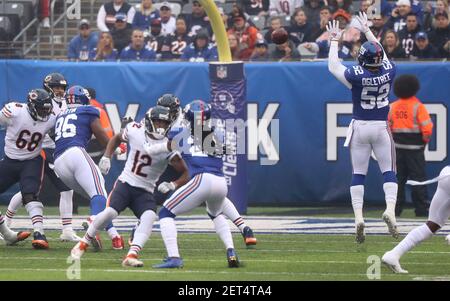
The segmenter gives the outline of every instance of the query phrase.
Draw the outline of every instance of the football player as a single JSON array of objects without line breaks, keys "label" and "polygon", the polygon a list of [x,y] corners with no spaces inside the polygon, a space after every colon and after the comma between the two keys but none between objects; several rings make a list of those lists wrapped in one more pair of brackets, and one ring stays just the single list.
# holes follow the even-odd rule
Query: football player
[{"label": "football player", "polygon": [[[183,128],[180,135],[184,136],[182,157],[187,164],[191,180],[173,193],[170,198],[165,201],[159,215],[161,231],[168,255],[162,264],[153,267],[158,268],[181,268],[184,264],[180,256],[177,243],[177,232],[174,219],[177,215],[188,212],[206,202],[208,213],[213,219],[216,231],[226,247],[228,264],[229,267],[239,267],[239,261],[235,251],[232,236],[227,222],[221,213],[227,193],[227,186],[223,172],[223,160],[216,150],[203,148],[205,139],[214,136],[214,130],[206,128],[210,124],[211,112],[210,105],[200,100],[195,100],[185,107],[185,119],[189,125]],[[172,149],[172,143],[162,143],[151,145],[143,145],[150,156]],[[169,189],[170,183],[165,182],[160,184],[158,188],[161,191]],[[216,145],[214,138],[212,144]]]},{"label": "football player", "polygon": [[157,155],[149,156],[143,148],[144,143],[154,144],[163,142],[167,143],[166,135],[173,121],[170,119],[169,108],[157,106],[149,109],[145,116],[145,126],[140,123],[132,122],[127,125],[122,133],[116,134],[109,142],[106,151],[99,164],[100,169],[103,174],[107,174],[111,166],[111,156],[115,148],[122,142],[129,142],[130,152],[124,169],[115,184],[108,198],[108,207],[98,215],[87,231],[86,235],[72,250],[71,254],[73,258],[80,258],[87,248],[98,230],[115,218],[128,206],[139,220],[139,224],[135,231],[133,240],[128,253],[122,263],[123,266],[142,267],[144,263],[138,259],[138,254],[150,236],[154,222],[157,218],[156,211],[156,204],[153,194],[158,179],[170,163],[181,176],[173,183],[178,187],[184,185],[188,180],[188,173],[186,165],[177,152],[162,152]]},{"label": "football player", "polygon": [[[62,233],[60,236],[60,241],[77,241],[81,238],[77,236],[72,227],[73,199],[73,191],[64,184],[56,175],[53,169],[54,165],[53,154],[55,148],[55,144],[51,137],[47,134],[44,139],[43,144],[43,155],[45,162],[45,174],[60,193],[60,200],[59,207],[62,225]],[[64,94],[68,85],[63,75],[59,73],[50,73],[44,78],[43,87],[52,97],[53,103],[53,111],[56,116],[67,107],[64,98]],[[12,219],[20,205],[22,204],[22,194],[19,192],[14,195],[9,204],[6,213],[6,222],[8,226],[10,226]]]},{"label": "football player", "polygon": [[28,94],[28,100],[26,104],[12,102],[5,105],[0,114],[0,125],[6,127],[6,131],[4,153],[4,157],[0,162],[0,193],[4,192],[14,184],[19,182],[21,196],[24,205],[31,218],[34,231],[32,245],[36,249],[48,249],[48,242],[45,236],[43,226],[43,206],[39,198],[39,194],[42,182],[44,170],[44,161],[41,155],[42,145],[44,137],[50,130],[54,128],[55,120],[55,116],[53,112],[52,97],[48,92],[42,89],[33,89]]},{"label": "football player", "polygon": [[420,182],[409,180],[406,184],[415,185],[423,185],[438,182],[438,186],[430,205],[428,221],[424,224],[414,229],[394,248],[383,255],[382,262],[390,268],[395,273],[409,273],[402,268],[399,261],[402,256],[419,244],[427,239],[431,238],[433,234],[443,227],[450,216],[450,164],[442,169],[439,176],[431,180]]},{"label": "football player", "polygon": [[[54,153],[54,168],[55,172],[67,186],[75,190],[88,195],[90,199],[91,215],[87,222],[91,223],[95,216],[105,208],[107,195],[104,185],[104,179],[99,169],[87,152],[86,148],[93,134],[104,148],[108,143],[109,139],[99,120],[100,115],[100,111],[96,108],[90,105],[90,98],[87,90],[80,86],[72,86],[67,91],[65,95],[67,109],[61,112],[57,117],[55,128],[55,141],[56,145]],[[106,226],[108,234],[112,240],[113,249],[123,249],[123,240],[111,223]],[[97,235],[95,242],[96,249],[101,248],[101,244]],[[87,223],[83,226],[87,227]]]},{"label": "football player", "polygon": [[[256,245],[257,241],[255,237],[251,228],[245,224],[245,220],[241,217],[236,208],[231,200],[226,197],[224,201],[224,205],[222,209],[222,213],[230,219],[236,226],[240,230],[243,237],[244,241],[247,246]],[[173,129],[168,135],[169,139],[172,139],[174,134],[175,134],[183,127],[182,122],[184,118],[180,106],[180,100],[175,95],[169,94],[164,94],[158,99],[157,104],[161,106],[168,107],[170,110],[171,118],[174,120]],[[160,187],[168,187],[169,191],[173,191],[174,186],[170,183],[166,183],[166,185]],[[208,215],[214,220],[214,216]],[[164,175],[161,177],[164,178]]]},{"label": "football player", "polygon": [[341,64],[338,58],[338,43],[343,33],[339,26],[339,22],[335,20],[328,23],[327,27],[331,40],[328,64],[329,71],[341,82],[352,91],[353,115],[344,146],[349,146],[353,172],[350,190],[353,208],[355,215],[356,241],[363,244],[365,238],[363,212],[364,182],[372,150],[377,158],[384,181],[383,187],[387,207],[382,216],[392,236],[398,239],[398,234],[395,217],[395,207],[397,196],[397,188],[395,150],[394,144],[387,120],[389,109],[389,94],[396,71],[396,66],[387,57],[383,49],[369,28],[366,13],[361,13],[356,18],[360,23],[367,40],[360,48],[358,55],[359,64],[347,68]]}]

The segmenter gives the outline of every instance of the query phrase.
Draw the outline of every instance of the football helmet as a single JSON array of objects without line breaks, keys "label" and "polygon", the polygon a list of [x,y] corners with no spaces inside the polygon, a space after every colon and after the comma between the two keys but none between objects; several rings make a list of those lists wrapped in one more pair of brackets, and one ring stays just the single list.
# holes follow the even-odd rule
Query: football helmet
[{"label": "football helmet", "polygon": [[27,107],[29,112],[33,119],[41,121],[47,121],[52,113],[53,111],[52,97],[48,92],[43,89],[33,89],[28,93],[27,102]]},{"label": "football helmet", "polygon": [[67,91],[65,95],[65,99],[68,106],[81,105],[89,105],[90,101],[90,97],[88,91],[84,88],[82,86],[76,85],[71,87],[67,90]]},{"label": "football helmet", "polygon": [[67,82],[62,74],[58,73],[49,73],[44,79],[43,83],[43,87],[55,100],[56,101],[61,102],[63,99],[64,95],[56,95],[53,89],[55,87],[60,87],[64,89],[64,91],[66,90],[68,85]]},{"label": "football helmet", "polygon": [[157,101],[157,105],[169,108],[172,121],[175,121],[178,117],[180,113],[180,102],[179,98],[172,94],[163,94]]},{"label": "football helmet", "polygon": [[362,44],[359,50],[358,55],[358,60],[359,64],[363,67],[378,67],[382,66],[382,64],[384,53],[382,46],[379,43],[371,41],[366,41],[366,42]]},{"label": "football helmet", "polygon": [[[171,128],[173,122],[170,117],[170,112],[169,108],[161,106],[156,106],[149,109],[145,115],[144,121],[146,134],[150,136],[151,135],[157,139],[163,139]],[[158,121],[164,121],[162,122],[157,122]]]}]

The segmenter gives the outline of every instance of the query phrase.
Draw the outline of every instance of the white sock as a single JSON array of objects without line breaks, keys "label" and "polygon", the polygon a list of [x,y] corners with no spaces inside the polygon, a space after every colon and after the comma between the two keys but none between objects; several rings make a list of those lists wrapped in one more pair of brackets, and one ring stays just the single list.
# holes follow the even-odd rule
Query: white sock
[{"label": "white sock", "polygon": [[362,223],[364,222],[363,213],[363,209],[364,187],[365,186],[361,185],[350,186],[350,190],[352,202],[352,206],[354,211],[355,217],[355,223]]},{"label": "white sock", "polygon": [[129,250],[128,255],[133,254],[138,255],[139,251],[142,249],[149,238],[150,237],[154,221],[158,218],[155,212],[151,210],[146,210],[141,216],[140,221],[141,221],[135,231],[135,232],[132,244]]},{"label": "white sock", "polygon": [[[112,227],[107,230],[108,236],[112,239],[118,236],[120,236],[120,235],[116,229],[115,227]],[[115,217],[114,218],[115,220]]]},{"label": "white sock", "polygon": [[59,207],[63,230],[67,229],[70,230],[72,229],[72,225],[73,203],[73,190],[68,190],[70,191],[64,191],[60,193],[60,200]]},{"label": "white sock", "polygon": [[239,229],[242,232],[245,227],[247,226],[244,221],[243,219],[238,212],[232,201],[227,198],[224,199],[222,213],[230,219]]},{"label": "white sock", "polygon": [[5,215],[6,215],[7,218],[12,219],[15,214],[19,208],[22,204],[22,195],[20,191],[19,191],[12,197],[9,204]]},{"label": "white sock", "polygon": [[99,229],[102,229],[109,223],[118,216],[118,212],[112,208],[110,207],[106,207],[103,211],[96,215],[92,223],[90,224],[88,229],[84,237],[87,242],[89,242],[94,238],[96,234]]},{"label": "white sock", "polygon": [[170,217],[166,217],[162,219],[161,218],[160,223],[161,233],[163,238],[166,249],[168,253],[168,257],[180,257],[180,256],[177,243],[177,230],[175,224],[174,219]]},{"label": "white sock", "polygon": [[391,214],[395,215],[395,208],[396,204],[398,187],[397,183],[391,182],[387,182],[383,184],[383,189],[385,194],[386,204],[386,211]]},{"label": "white sock", "polygon": [[412,230],[392,251],[396,256],[400,257],[423,241],[431,237],[433,234],[429,228],[426,224],[424,224]]},{"label": "white sock", "polygon": [[0,234],[2,234],[5,238],[10,239],[14,238],[17,234],[13,231],[8,228],[5,223],[3,215],[0,212]]},{"label": "white sock", "polygon": [[25,207],[31,218],[32,223],[34,231],[37,232],[41,232],[39,233],[44,234],[43,225],[43,205],[41,202],[33,201],[26,204]]},{"label": "white sock", "polygon": [[233,248],[234,248],[234,245],[232,237],[228,223],[224,216],[222,214],[213,219],[213,220],[216,232],[225,245],[226,249]]}]

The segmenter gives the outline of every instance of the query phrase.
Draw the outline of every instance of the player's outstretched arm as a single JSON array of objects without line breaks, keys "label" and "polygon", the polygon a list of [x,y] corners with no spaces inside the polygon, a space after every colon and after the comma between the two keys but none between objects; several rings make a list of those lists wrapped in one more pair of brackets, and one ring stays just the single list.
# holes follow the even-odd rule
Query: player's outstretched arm
[{"label": "player's outstretched arm", "polygon": [[170,163],[178,173],[182,173],[180,177],[176,180],[173,182],[176,188],[178,188],[182,186],[188,182],[190,178],[189,175],[188,169],[185,162],[179,155],[174,155],[170,161]]},{"label": "player's outstretched arm", "polygon": [[102,147],[106,148],[107,145],[109,141],[109,138],[106,133],[100,122],[100,118],[96,118],[91,122],[90,126],[93,133],[99,143]]},{"label": "player's outstretched arm", "polygon": [[380,45],[383,50],[384,55],[383,57],[384,59],[382,60],[386,60],[388,59],[383,47],[381,45],[378,40],[372,32],[368,24],[368,18],[366,13],[364,12],[359,12],[359,14],[356,18],[360,24],[361,31],[365,34],[367,40],[373,42],[380,44]]},{"label": "player's outstretched arm", "polygon": [[341,82],[347,87],[351,89],[352,85],[346,80],[345,75],[346,68],[340,61],[338,55],[338,44],[343,32],[339,27],[339,22],[335,20],[330,21],[326,27],[329,34],[331,40],[330,45],[328,63],[328,68],[331,73]]},{"label": "player's outstretched arm", "polygon": [[123,142],[127,142],[122,139],[122,133],[117,133],[119,134],[114,135],[109,141],[106,147],[106,149],[104,155],[106,157],[111,158],[117,148]]}]

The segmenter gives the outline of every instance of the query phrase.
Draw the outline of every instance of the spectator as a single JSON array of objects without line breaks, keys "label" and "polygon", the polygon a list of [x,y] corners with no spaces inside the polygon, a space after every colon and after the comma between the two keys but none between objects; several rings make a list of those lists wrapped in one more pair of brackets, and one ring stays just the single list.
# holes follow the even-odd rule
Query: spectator
[{"label": "spectator", "polygon": [[277,16],[273,16],[275,17],[271,17],[270,22],[270,27],[269,29],[264,36],[264,38],[268,43],[272,43],[272,39],[271,38],[272,32],[282,27],[282,24],[281,17]]},{"label": "spectator", "polygon": [[161,20],[157,19],[153,19],[151,23],[150,32],[148,36],[145,39],[147,46],[155,52],[157,56],[157,58],[161,58],[162,54],[162,49],[165,39],[165,38],[162,34],[162,27]]},{"label": "spectator", "polygon": [[[405,184],[408,179],[418,181],[426,181],[424,149],[432,137],[433,124],[426,108],[415,95],[420,90],[420,85],[416,76],[406,74],[398,77],[394,83],[394,93],[399,99],[391,104],[390,112],[388,116],[389,123],[395,144],[398,186],[398,192],[396,206],[396,216],[400,216],[405,202]],[[429,204],[426,186],[412,186],[412,199],[415,209],[416,216],[428,216],[428,210]]]},{"label": "spectator", "polygon": [[239,2],[241,2],[243,9],[245,13],[251,16],[267,16],[269,12],[270,0],[243,0]]},{"label": "spectator", "polygon": [[[349,47],[350,51],[353,47],[352,48],[352,44],[360,40],[360,31],[355,28],[350,26],[351,17],[352,16],[345,11],[340,9],[333,14],[333,19],[339,21],[339,27],[341,30],[345,30],[342,36],[342,40],[347,43],[345,43],[346,47]],[[316,42],[318,41],[329,40],[329,33],[325,31],[322,35],[317,38]],[[329,44],[327,43],[322,45],[324,46]]]},{"label": "spectator", "polygon": [[116,20],[116,15],[121,14],[126,16],[126,20],[131,24],[134,18],[136,12],[134,8],[124,0],[115,0],[107,3],[101,6],[98,13],[97,18],[97,26],[100,31],[103,32],[112,30],[115,26]]},{"label": "spectator", "polygon": [[275,0],[270,0],[269,11],[270,16],[290,16],[294,13],[296,9],[301,8],[304,4],[303,0],[287,0],[283,1]]},{"label": "spectator", "polygon": [[[360,2],[360,6],[358,11],[353,15],[357,16],[361,12],[363,12],[367,13],[367,11],[372,2],[371,0],[364,0]],[[355,18],[353,17],[351,21],[350,26],[356,28],[361,31],[362,31],[361,25],[359,21]],[[372,22],[370,16],[368,16],[369,18],[368,22],[369,26],[372,26]]]},{"label": "spectator", "polygon": [[[406,24],[406,19],[408,15],[408,14],[413,13],[418,17],[419,25],[421,21],[420,16],[420,9],[414,9],[417,11],[413,11],[411,7],[411,3],[410,0],[398,0],[396,3],[396,8],[393,9],[391,13],[391,17],[389,18],[387,22],[387,26],[397,32],[401,31],[405,26]],[[417,4],[416,7],[418,7]]]},{"label": "spectator", "polygon": [[[372,20],[372,25],[370,28],[372,32],[378,40],[380,42],[382,41],[385,33],[388,28],[386,26],[386,18],[387,17],[382,14],[381,15],[375,16]],[[364,39],[364,40],[360,42],[366,42],[365,35],[360,35],[365,38]]]},{"label": "spectator", "polygon": [[228,29],[234,26],[234,17],[236,16],[240,16],[244,15],[247,20],[248,17],[241,6],[236,3],[233,3],[232,10],[228,15],[226,28]]},{"label": "spectator", "polygon": [[115,22],[114,27],[111,31],[111,34],[114,41],[114,44],[119,52],[121,52],[123,48],[130,44],[131,40],[131,36],[132,30],[131,24],[127,23],[126,20],[127,16],[124,14],[120,13],[115,16],[116,21]]},{"label": "spectator", "polygon": [[246,22],[245,15],[239,15],[234,17],[234,22],[233,27],[228,30],[228,33],[234,33],[238,38],[242,49],[241,56],[243,60],[248,60],[253,52],[259,33],[258,29],[251,25]]},{"label": "spectator", "polygon": [[383,40],[382,39],[382,44],[388,58],[391,59],[406,59],[407,57],[403,47],[401,47],[399,39],[397,34],[394,30],[390,29],[388,29],[385,33]]},{"label": "spectator", "polygon": [[[330,8],[332,12],[336,12],[338,9],[342,9],[346,11],[347,13],[351,14],[352,12],[352,0],[328,0],[328,5]],[[368,7],[370,4],[371,3],[367,3],[367,7],[365,8],[364,12],[366,12]],[[361,5],[363,5],[362,1],[363,2],[369,2],[367,1],[363,1],[362,0]]]},{"label": "spectator", "polygon": [[192,43],[187,47],[183,53],[180,58],[187,61],[196,62],[213,61],[218,59],[218,55],[216,47],[212,46],[209,42],[209,35],[205,30],[200,30],[196,35]]},{"label": "spectator", "polygon": [[[326,26],[328,23],[328,22],[332,20],[332,15],[329,7],[327,6],[323,6],[320,10],[319,19],[320,17],[319,24],[318,22],[319,26],[318,30],[314,35],[314,40],[315,40],[325,32],[326,32]],[[311,24],[315,24],[317,23],[312,23],[311,20],[308,19]]]},{"label": "spectator", "polygon": [[97,47],[90,51],[89,60],[96,61],[115,61],[118,57],[118,53],[117,49],[114,48],[114,42],[110,33],[108,32],[101,32]]},{"label": "spectator", "polygon": [[416,14],[411,13],[410,12],[406,18],[406,27],[402,30],[398,32],[399,40],[400,38],[400,43],[405,51],[407,57],[409,57],[414,47],[415,36],[420,29]]},{"label": "spectator", "polygon": [[250,58],[250,61],[268,61],[269,59],[268,45],[265,40],[261,39],[257,41],[255,45],[255,48]]},{"label": "spectator", "polygon": [[[132,22],[132,28],[135,29],[139,29],[143,31],[144,31],[144,35],[147,35],[151,24],[151,21],[160,17],[159,10],[154,7],[153,4],[152,0],[142,0],[140,7],[140,10],[136,12]],[[147,30],[147,34],[145,33]]]},{"label": "spectator", "polygon": [[450,58],[448,50],[446,51],[444,45],[449,44],[450,38],[450,28],[449,21],[447,13],[443,12],[444,13],[437,13],[435,16],[436,23],[436,28],[429,33],[429,39],[431,44],[438,48],[439,53],[439,57],[444,58]]},{"label": "spectator", "polygon": [[69,44],[68,51],[68,59],[71,60],[88,61],[89,57],[89,53],[90,53],[92,49],[96,48],[98,41],[98,33],[91,32],[90,27],[90,22],[86,19],[82,19],[79,24],[79,35],[73,37]]},{"label": "spectator", "polygon": [[49,20],[50,14],[50,0],[40,0],[39,3],[40,18],[41,22],[41,26],[45,28],[50,28],[50,18]]},{"label": "spectator", "polygon": [[269,60],[280,61],[287,61],[300,60],[300,54],[292,41],[289,40],[282,44],[275,44],[273,43],[269,45],[269,50],[268,48],[269,56]]},{"label": "spectator", "polygon": [[120,54],[120,61],[152,61],[156,59],[156,53],[149,47],[145,45],[144,40],[144,36],[143,31],[138,29],[134,29],[132,33],[131,44],[123,49]]},{"label": "spectator", "polygon": [[410,56],[413,60],[420,59],[434,59],[439,57],[439,54],[437,50],[434,46],[429,43],[428,36],[425,32],[421,31],[423,32],[418,32],[415,37],[415,46]]},{"label": "spectator", "polygon": [[181,56],[188,45],[192,42],[190,37],[188,36],[187,31],[187,27],[184,17],[179,16],[176,21],[176,29],[174,33],[167,36],[163,43],[162,50],[162,58],[167,60],[170,59],[174,59],[178,60]]},{"label": "spectator", "polygon": [[188,32],[189,36],[194,37],[198,30],[203,29],[207,29],[210,36],[210,38],[212,34],[212,30],[210,22],[208,17],[204,9],[198,0],[194,0],[192,3],[192,13],[190,14],[185,15],[186,25],[187,23]]},{"label": "spectator", "polygon": [[318,24],[320,21],[320,12],[324,4],[322,0],[305,0],[305,3],[303,7],[309,21],[313,24]]},{"label": "spectator", "polygon": [[228,33],[228,40],[233,61],[243,60],[241,54],[242,50],[241,46],[237,37],[234,33]]},{"label": "spectator", "polygon": [[307,17],[303,9],[299,8],[301,9],[297,9],[291,19],[292,25],[286,29],[289,34],[289,38],[297,47],[301,43],[307,42],[311,42],[315,40],[315,36],[318,30],[319,30],[317,25],[314,25],[307,21]]},{"label": "spectator", "polygon": [[160,16],[162,27],[162,32],[161,32],[163,36],[166,36],[170,34],[175,33],[174,32],[176,28],[176,21],[175,17],[172,16],[172,12],[171,10],[172,6],[169,2],[165,1],[160,7]]}]

